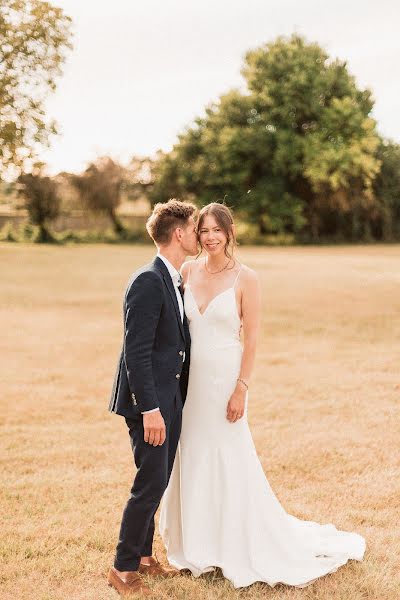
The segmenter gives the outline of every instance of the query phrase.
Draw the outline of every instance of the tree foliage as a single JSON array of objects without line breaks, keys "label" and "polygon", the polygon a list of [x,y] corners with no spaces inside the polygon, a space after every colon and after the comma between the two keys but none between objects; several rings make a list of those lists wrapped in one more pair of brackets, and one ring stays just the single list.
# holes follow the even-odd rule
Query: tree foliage
[{"label": "tree foliage", "polygon": [[379,209],[377,218],[374,223],[376,237],[387,240],[400,239],[400,145],[388,140],[382,140],[378,150],[378,157],[381,162],[381,169],[374,182],[374,193],[379,205]]},{"label": "tree foliage", "polygon": [[18,181],[19,192],[25,200],[25,205],[27,209],[31,223],[39,227],[39,234],[36,241],[41,242],[48,242],[54,240],[50,232],[48,227],[50,223],[56,219],[60,214],[61,200],[58,191],[57,183],[49,177],[43,176],[39,174],[24,174],[19,176]]},{"label": "tree foliage", "polygon": [[1,0],[0,9],[0,175],[10,169],[28,169],[34,162],[40,147],[48,145],[50,135],[56,133],[55,123],[46,119],[44,107],[44,102],[49,92],[54,91],[56,86],[56,77],[60,75],[66,52],[71,46],[71,20],[61,9],[53,6],[48,2],[37,0]]},{"label": "tree foliage", "polygon": [[195,199],[200,203],[223,199],[258,225],[261,232],[305,232],[315,239],[325,230],[324,214],[332,212],[345,215],[361,206],[368,212],[376,208],[372,185],[380,167],[377,151],[379,139],[371,113],[373,102],[369,90],[359,90],[344,61],[332,60],[318,44],[306,42],[301,36],[295,35],[289,38],[282,38],[247,53],[242,72],[248,87],[245,92],[233,90],[208,107],[204,114],[183,132],[171,152],[161,156],[154,168],[155,182],[149,194],[153,202],[173,196]]},{"label": "tree foliage", "polygon": [[109,157],[99,157],[96,161],[92,162],[82,174],[73,176],[71,181],[78,191],[83,202],[89,210],[106,214],[111,220],[114,230],[118,234],[124,234],[124,228],[117,215],[116,211],[121,201],[121,192],[125,178],[124,170],[122,166],[118,164]]},{"label": "tree foliage", "polygon": [[124,189],[129,200],[133,202],[149,195],[151,190],[154,185],[154,160],[148,156],[133,156],[126,167],[125,174],[125,182]]}]

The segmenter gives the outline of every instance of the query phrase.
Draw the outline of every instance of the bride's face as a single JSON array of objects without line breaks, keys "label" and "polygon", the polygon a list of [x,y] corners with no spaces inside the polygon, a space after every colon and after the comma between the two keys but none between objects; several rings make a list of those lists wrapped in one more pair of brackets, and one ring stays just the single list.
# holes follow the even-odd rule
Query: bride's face
[{"label": "bride's face", "polygon": [[222,228],[218,224],[215,218],[211,215],[207,215],[204,219],[201,227],[198,232],[199,237],[199,241],[203,249],[211,256],[218,256],[219,254],[224,253],[225,246],[227,242],[227,237]]}]

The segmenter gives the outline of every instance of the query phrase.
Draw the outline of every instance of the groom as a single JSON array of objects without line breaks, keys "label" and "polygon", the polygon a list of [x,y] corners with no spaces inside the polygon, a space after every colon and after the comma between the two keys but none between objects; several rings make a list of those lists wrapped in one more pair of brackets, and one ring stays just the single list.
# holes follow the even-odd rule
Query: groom
[{"label": "groom", "polygon": [[196,209],[194,205],[173,199],[165,203],[157,204],[147,222],[146,227],[158,250],[157,257],[149,264],[136,271],[131,278],[126,291],[124,305],[124,335],[123,346],[114,382],[109,410],[125,417],[137,471],[128,501],[123,514],[114,564],[108,575],[108,583],[122,595],[134,592],[146,595],[151,592],[142,578],[142,574],[170,577],[179,572],[164,567],[151,556],[154,532],[154,516],[168,483],[174,460],[181,429],[182,408],[186,397],[190,355],[190,335],[184,311],[179,270],[187,255],[197,255],[197,240],[195,219]]}]

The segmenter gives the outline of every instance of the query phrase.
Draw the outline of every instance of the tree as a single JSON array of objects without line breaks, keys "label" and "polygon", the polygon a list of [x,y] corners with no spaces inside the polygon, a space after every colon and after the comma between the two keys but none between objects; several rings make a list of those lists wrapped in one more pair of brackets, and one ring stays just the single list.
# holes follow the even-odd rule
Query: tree
[{"label": "tree", "polygon": [[370,118],[373,102],[369,90],[358,90],[354,78],[348,72],[346,63],[338,60],[330,60],[325,51],[316,44],[308,44],[302,37],[295,35],[289,39],[279,38],[274,42],[248,53],[243,71],[250,90],[257,100],[257,109],[268,118],[268,124],[274,129],[276,138],[275,166],[288,182],[290,191],[304,202],[312,237],[318,239],[321,209],[332,208],[338,212],[350,211],[353,205],[360,200],[351,193],[356,179],[364,204],[372,199],[371,189],[373,180],[379,170],[380,164],[375,155],[379,140],[374,121]]},{"label": "tree", "polygon": [[382,140],[377,153],[378,157],[381,162],[381,170],[374,182],[374,193],[379,203],[379,208],[377,217],[372,224],[377,236],[388,241],[400,238],[400,145],[388,140]]},{"label": "tree", "polygon": [[[288,38],[283,37],[247,53],[242,72],[249,87],[245,93],[233,90],[206,109],[204,117],[197,119],[179,138],[171,153],[162,157],[154,169],[158,177],[151,193],[161,198],[163,189],[168,189],[168,195],[193,196],[201,203],[225,197],[232,206],[244,212],[249,219],[257,223],[262,234],[268,231],[298,231],[304,226],[314,239],[318,238],[321,228],[321,215],[329,208],[341,213],[349,212],[359,202],[373,204],[372,183],[381,165],[376,155],[379,138],[370,115],[373,106],[370,91],[358,89],[344,62],[330,60],[323,49],[297,35]],[[352,190],[355,180],[359,191],[355,199]]]},{"label": "tree", "polygon": [[133,202],[149,195],[150,191],[154,184],[154,160],[148,156],[141,157],[133,156],[126,168],[125,177],[125,184],[124,188],[128,199]]},{"label": "tree", "polygon": [[48,2],[37,0],[1,0],[0,9],[0,174],[13,169],[18,171],[25,167],[25,170],[33,165],[40,147],[49,145],[49,135],[56,133],[55,123],[45,119],[44,101],[50,91],[54,91],[56,77],[60,75],[67,48],[71,48],[70,39],[71,35],[70,30],[71,20],[63,13],[62,9],[54,7]]},{"label": "tree", "polygon": [[79,192],[82,200],[90,210],[106,214],[111,220],[114,230],[117,235],[121,235],[125,232],[125,228],[117,216],[116,211],[121,201],[121,192],[124,182],[125,176],[123,167],[115,162],[110,157],[100,157],[96,161],[91,163],[82,175],[78,176],[72,176],[72,182]]},{"label": "tree", "polygon": [[36,242],[50,242],[54,239],[49,230],[48,225],[59,216],[60,212],[61,200],[59,196],[57,183],[48,177],[37,174],[21,174],[18,179],[18,183],[19,193],[24,197],[30,220],[32,224],[39,227],[39,232]]}]

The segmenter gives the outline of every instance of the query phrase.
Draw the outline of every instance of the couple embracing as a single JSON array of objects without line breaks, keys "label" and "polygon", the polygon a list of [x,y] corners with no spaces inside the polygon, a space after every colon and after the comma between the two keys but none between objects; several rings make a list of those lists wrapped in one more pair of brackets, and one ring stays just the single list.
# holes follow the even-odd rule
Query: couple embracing
[{"label": "couple embracing", "polygon": [[[299,519],[285,512],[269,485],[257,455],[247,421],[248,390],[254,363],[261,310],[260,292],[257,274],[234,257],[235,227],[232,214],[224,204],[212,203],[202,208],[198,216],[194,205],[175,200],[155,205],[146,227],[158,250],[154,261],[134,273],[127,287],[124,303],[124,341],[108,410],[125,417],[137,471],[123,515],[114,563],[108,574],[108,582],[122,595],[152,593],[148,583],[152,577],[175,577],[186,569],[196,576],[219,567],[235,588],[250,586],[254,581],[303,587],[325,574],[335,571],[350,559],[362,560],[365,548],[365,540],[356,533],[338,531],[332,524],[324,525]],[[160,518],[160,531],[171,567],[164,566],[153,557],[154,516],[163,497]],[[186,256],[197,256],[199,244],[203,257],[185,262]]]}]

